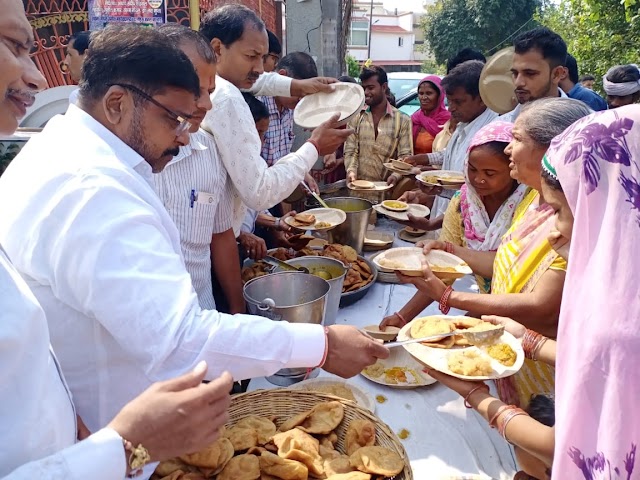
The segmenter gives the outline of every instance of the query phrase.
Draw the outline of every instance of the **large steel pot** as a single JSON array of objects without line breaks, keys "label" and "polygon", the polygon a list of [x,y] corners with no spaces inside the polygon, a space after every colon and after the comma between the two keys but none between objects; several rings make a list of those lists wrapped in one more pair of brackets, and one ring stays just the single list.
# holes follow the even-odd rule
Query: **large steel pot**
[{"label": "large steel pot", "polygon": [[369,201],[361,198],[351,197],[337,197],[324,199],[329,207],[339,209],[346,212],[346,221],[329,231],[328,235],[330,243],[337,243],[350,246],[355,249],[358,254],[362,253],[369,220],[373,204]]},{"label": "large steel pot", "polygon": [[[325,300],[330,290],[330,286],[328,282],[317,276],[296,272],[281,272],[267,275],[253,279],[245,284],[243,293],[249,313],[265,317],[275,321],[286,321],[290,323],[300,323],[323,324],[325,309]],[[285,368],[266,379],[275,385],[287,386],[303,380],[307,372],[306,368],[297,368],[293,369]],[[310,376],[316,376],[319,371],[315,371]]]},{"label": "large steel pot", "polygon": [[[307,267],[312,275],[320,271],[330,274],[332,278],[327,280],[330,286],[330,290],[326,298],[325,307],[325,316],[323,324],[329,326],[335,324],[341,300],[344,279],[347,272],[347,268],[343,263],[338,260],[326,257],[306,256],[285,261],[288,264],[298,267]],[[282,271],[280,268],[275,271]]]}]

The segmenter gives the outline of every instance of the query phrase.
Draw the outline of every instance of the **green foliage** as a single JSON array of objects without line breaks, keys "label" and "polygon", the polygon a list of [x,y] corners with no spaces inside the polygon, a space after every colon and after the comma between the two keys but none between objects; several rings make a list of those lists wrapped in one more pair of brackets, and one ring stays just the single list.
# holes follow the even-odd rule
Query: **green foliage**
[{"label": "green foliage", "polygon": [[346,58],[347,74],[352,77],[357,79],[360,74],[361,68],[356,58],[350,55],[347,55]]},{"label": "green foliage", "polygon": [[542,0],[437,0],[434,4],[427,7],[427,12],[423,19],[423,25],[426,39],[438,65],[444,63],[462,48],[472,47],[484,52],[489,55],[501,48],[510,44],[514,33],[522,27],[522,31],[533,28],[536,24],[532,17],[542,4]]},{"label": "green foliage", "polygon": [[634,0],[560,0],[559,2],[546,4],[541,10],[537,18],[540,23],[547,26],[562,36],[567,43],[569,52],[577,58],[580,74],[590,74],[596,76],[596,89],[601,89],[601,78],[611,66],[618,64],[638,63],[640,59],[640,5]]},{"label": "green foliage", "polygon": [[438,64],[435,60],[428,59],[423,61],[421,68],[421,72],[428,74],[445,75],[446,71],[446,66],[442,64]]}]

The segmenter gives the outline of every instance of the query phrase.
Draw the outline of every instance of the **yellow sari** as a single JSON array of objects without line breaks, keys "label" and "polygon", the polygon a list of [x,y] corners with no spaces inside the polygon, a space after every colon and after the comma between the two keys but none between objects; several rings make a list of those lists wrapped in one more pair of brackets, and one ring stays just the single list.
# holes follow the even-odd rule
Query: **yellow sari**
[{"label": "yellow sari", "polygon": [[[539,194],[533,189],[524,199],[516,211],[512,226],[504,237],[495,257],[491,290],[494,294],[517,293],[529,293],[534,289],[538,281],[547,270],[552,269],[566,271],[567,263],[552,248],[547,238],[555,222],[553,211],[548,205],[538,206]],[[507,403],[526,406],[533,394],[553,395],[555,368],[542,363],[526,360],[523,368],[514,376],[496,381],[500,398]]]}]

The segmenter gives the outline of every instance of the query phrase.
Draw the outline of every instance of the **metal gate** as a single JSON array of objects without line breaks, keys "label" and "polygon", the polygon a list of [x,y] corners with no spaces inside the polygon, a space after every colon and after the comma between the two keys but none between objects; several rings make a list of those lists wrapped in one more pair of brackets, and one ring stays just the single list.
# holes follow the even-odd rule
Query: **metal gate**
[{"label": "metal gate", "polygon": [[[34,61],[47,80],[49,87],[65,85],[73,83],[68,74],[63,71],[62,64],[66,54],[66,45],[71,34],[88,30],[88,17],[87,0],[23,0],[27,16],[34,30],[35,42],[32,57]],[[167,0],[167,21],[190,26],[189,0]],[[201,0],[200,5],[201,10],[205,10],[211,2]]]}]

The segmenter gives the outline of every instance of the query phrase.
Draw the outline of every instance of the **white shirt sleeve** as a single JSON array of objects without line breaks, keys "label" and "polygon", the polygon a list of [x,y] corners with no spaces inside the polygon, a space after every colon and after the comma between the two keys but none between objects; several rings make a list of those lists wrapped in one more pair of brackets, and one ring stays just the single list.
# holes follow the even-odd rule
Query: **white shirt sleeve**
[{"label": "white shirt sleeve", "polygon": [[[249,315],[228,315],[200,308],[189,274],[160,217],[144,200],[115,181],[104,177],[86,178],[60,194],[61,203],[49,212],[59,222],[49,231],[51,239],[39,253],[43,264],[51,266],[51,284],[56,286],[56,295],[59,300],[99,323],[143,370],[146,377],[152,382],[177,376],[193,368],[203,359],[209,364],[207,379],[218,377],[225,369],[237,380],[271,375],[282,368],[316,367],[322,359],[325,342],[324,331],[320,325],[292,324]],[[78,261],[78,249],[82,246],[82,261]],[[69,210],[68,205],[74,205],[78,208]]]},{"label": "white shirt sleeve", "polygon": [[115,431],[105,427],[84,440],[47,457],[23,465],[7,475],[3,480],[31,480],[35,479],[44,480],[84,480],[90,478],[94,480],[111,480],[124,478],[126,473],[126,461],[122,438]]},{"label": "white shirt sleeve", "polygon": [[292,81],[293,80],[289,77],[281,75],[276,72],[266,72],[261,75],[253,86],[249,91],[256,96],[280,96],[289,97]]},{"label": "white shirt sleeve", "polygon": [[213,133],[220,157],[242,201],[247,207],[257,210],[264,210],[272,207],[287,198],[303,180],[307,172],[311,170],[318,157],[318,152],[312,144],[307,142],[297,151],[285,156],[270,168],[261,157],[261,143],[249,108],[242,98],[228,97],[215,104],[215,107],[207,113],[202,128]]}]

